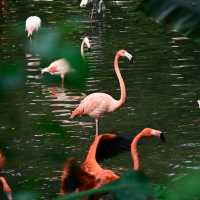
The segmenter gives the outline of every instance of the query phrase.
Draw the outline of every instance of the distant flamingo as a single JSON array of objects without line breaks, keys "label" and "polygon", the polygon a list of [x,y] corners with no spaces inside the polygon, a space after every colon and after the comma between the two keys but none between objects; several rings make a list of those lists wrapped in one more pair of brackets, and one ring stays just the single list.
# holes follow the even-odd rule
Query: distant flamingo
[{"label": "distant flamingo", "polygon": [[78,166],[75,158],[71,158],[65,163],[61,178],[61,183],[60,194],[67,194],[76,191],[82,191],[94,188],[98,188],[121,177],[111,170],[104,169],[97,163],[101,161],[105,158],[111,157],[113,153],[115,155],[123,151],[127,151],[131,149],[131,154],[133,162],[133,169],[137,171],[140,169],[139,154],[138,156],[137,145],[139,141],[142,137],[152,137],[154,136],[159,138],[164,142],[164,137],[161,131],[149,128],[145,128],[132,140],[130,135],[127,137],[122,136],[118,136],[114,134],[104,134],[96,136],[93,142],[90,147],[87,155],[85,160],[80,167]]},{"label": "distant flamingo", "polygon": [[[66,59],[62,58],[60,59],[59,59],[53,62],[47,67],[41,70],[41,72],[42,74],[46,72],[51,74],[52,75],[60,75],[62,82],[62,87],[64,84],[64,80],[65,74],[70,73],[68,72],[73,71],[72,68]],[[90,41],[89,41],[88,37],[85,37],[82,42],[81,47],[81,55],[83,59],[85,58],[84,53],[84,45],[86,45],[89,50],[91,47]]]},{"label": "distant flamingo", "polygon": [[200,109],[200,100],[197,100],[197,102]]},{"label": "distant flamingo", "polygon": [[130,60],[132,60],[132,55],[125,50],[119,50],[116,54],[114,62],[114,66],[115,72],[118,78],[120,86],[121,96],[119,100],[114,99],[113,97],[108,94],[104,93],[93,93],[87,96],[83,99],[79,105],[72,113],[70,117],[70,118],[74,118],[76,116],[88,115],[94,118],[95,118],[96,126],[96,135],[98,135],[98,121],[101,116],[105,113],[109,112],[113,112],[117,110],[121,107],[122,107],[125,102],[126,98],[126,90],[124,82],[122,77],[120,71],[118,63],[120,58],[122,57],[126,57]]},{"label": "distant flamingo", "polygon": [[94,15],[95,12],[97,12],[97,14],[101,14],[105,9],[106,11],[106,8],[103,0],[82,0],[80,4],[80,8],[81,6],[82,8],[87,6],[90,5],[92,6],[92,9],[90,18],[92,19]]},{"label": "distant flamingo", "polygon": [[[9,185],[6,180],[3,176],[0,176],[0,187],[2,191],[2,192],[6,194],[8,200],[13,200],[12,195],[12,191]],[[4,154],[1,150],[0,153],[0,170],[2,170],[3,169],[5,165],[5,161],[6,159]],[[4,195],[0,193],[0,198],[1,200],[3,197],[1,195]]]},{"label": "distant flamingo", "polygon": [[26,21],[26,26],[25,30],[27,31],[27,37],[31,39],[33,32],[34,32],[38,31],[41,26],[41,21],[40,17],[36,16],[31,16],[27,18]]}]

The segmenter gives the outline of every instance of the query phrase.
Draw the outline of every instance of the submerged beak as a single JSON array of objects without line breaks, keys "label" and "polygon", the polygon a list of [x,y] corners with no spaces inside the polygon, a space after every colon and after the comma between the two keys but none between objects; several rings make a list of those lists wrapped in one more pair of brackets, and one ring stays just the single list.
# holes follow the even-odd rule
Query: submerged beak
[{"label": "submerged beak", "polygon": [[42,76],[45,72],[50,73],[48,71],[48,67],[45,68],[41,70],[41,74]]}]

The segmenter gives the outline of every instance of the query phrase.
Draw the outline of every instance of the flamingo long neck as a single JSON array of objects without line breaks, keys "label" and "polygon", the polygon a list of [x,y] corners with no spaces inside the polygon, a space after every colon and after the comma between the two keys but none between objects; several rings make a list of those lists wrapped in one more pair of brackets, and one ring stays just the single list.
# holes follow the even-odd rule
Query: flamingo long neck
[{"label": "flamingo long neck", "polygon": [[101,137],[97,136],[96,135],[95,140],[90,147],[86,158],[85,161],[85,162],[90,161],[95,161],[96,163],[96,152],[97,148],[100,138]]},{"label": "flamingo long neck", "polygon": [[117,109],[122,106],[125,102],[126,98],[126,89],[125,84],[120,71],[119,66],[119,61],[120,55],[118,54],[116,54],[114,62],[114,68],[119,81],[120,89],[120,98],[117,102],[116,108],[114,109]]},{"label": "flamingo long neck", "polygon": [[83,59],[85,58],[84,51],[84,45],[85,41],[83,40],[81,44],[81,55]]},{"label": "flamingo long neck", "polygon": [[136,171],[138,171],[140,168],[140,163],[139,156],[137,148],[138,141],[143,137],[143,132],[140,132],[140,133],[136,135],[131,144],[131,153],[133,165],[133,169]]}]

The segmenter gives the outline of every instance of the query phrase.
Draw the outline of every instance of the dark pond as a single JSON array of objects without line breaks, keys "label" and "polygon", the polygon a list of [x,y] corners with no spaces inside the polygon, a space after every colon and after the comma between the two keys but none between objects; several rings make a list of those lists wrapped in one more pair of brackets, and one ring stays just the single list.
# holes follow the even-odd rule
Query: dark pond
[{"label": "dark pond", "polygon": [[[129,133],[135,134],[145,127],[150,127],[161,130],[166,134],[167,144],[162,144],[155,139],[148,140],[139,147],[143,171],[156,183],[164,183],[170,181],[179,173],[186,173],[191,170],[199,170],[200,152],[199,132],[200,128],[200,113],[196,102],[199,97],[200,86],[199,82],[200,78],[200,49],[198,45],[176,33],[167,31],[161,26],[153,22],[141,13],[134,11],[140,1],[133,0],[121,1],[107,1],[106,16],[90,23],[87,10],[79,7],[80,1],[49,0],[5,1],[1,4],[0,35],[1,81],[0,102],[0,147],[5,151],[7,158],[5,173],[15,193],[22,191],[33,191],[39,194],[38,199],[52,199],[58,196],[59,188],[59,179],[64,160],[69,156],[75,156],[82,161],[95,132],[94,120],[88,117],[77,118],[73,120],[69,119],[69,114],[78,105],[84,94],[100,91],[108,93],[117,98],[119,97],[119,85],[113,70],[113,61],[115,53],[118,49],[124,48],[134,55],[135,64],[122,64],[121,69],[127,88],[127,100],[125,105],[117,112],[106,115],[100,122],[100,132]],[[88,74],[80,88],[67,80],[63,89],[59,82],[46,81],[40,75],[40,70],[53,60],[49,59],[48,63],[43,61],[40,55],[31,55],[25,44],[28,42],[24,30],[24,25],[26,18],[31,15],[39,15],[42,19],[42,26],[51,28],[60,25],[70,23],[74,25],[75,31],[67,37],[63,37],[63,43],[70,40],[74,46],[79,46],[84,35],[89,35],[92,45],[92,51],[85,53],[89,64]],[[131,168],[131,162],[129,152],[104,162],[105,166],[119,172],[123,172]],[[7,77],[7,68],[19,66],[11,76]],[[23,28],[23,37],[19,36],[13,27]]]}]

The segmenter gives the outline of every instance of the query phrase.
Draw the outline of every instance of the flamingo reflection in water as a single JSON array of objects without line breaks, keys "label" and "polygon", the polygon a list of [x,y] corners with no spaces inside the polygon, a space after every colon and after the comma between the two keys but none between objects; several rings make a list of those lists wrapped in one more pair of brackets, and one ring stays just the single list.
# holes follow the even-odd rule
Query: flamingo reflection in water
[{"label": "flamingo reflection in water", "polygon": [[76,159],[73,157],[69,158],[65,163],[61,177],[61,182],[60,193],[63,195],[73,192],[83,191],[94,188],[98,188],[104,185],[120,178],[121,176],[111,170],[102,168],[99,163],[103,160],[111,157],[125,151],[131,151],[131,155],[133,163],[133,169],[137,171],[141,169],[137,147],[139,141],[144,137],[150,138],[151,137],[155,137],[159,138],[164,142],[164,136],[161,131],[149,128],[145,128],[132,139],[131,135],[126,135],[119,136],[115,134],[109,134],[109,133],[96,136],[89,149],[88,153],[84,162],[79,166],[78,165]]}]

